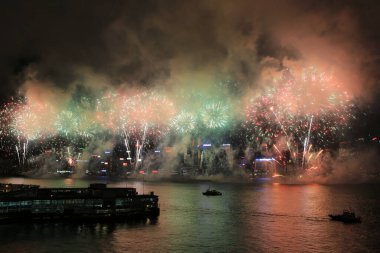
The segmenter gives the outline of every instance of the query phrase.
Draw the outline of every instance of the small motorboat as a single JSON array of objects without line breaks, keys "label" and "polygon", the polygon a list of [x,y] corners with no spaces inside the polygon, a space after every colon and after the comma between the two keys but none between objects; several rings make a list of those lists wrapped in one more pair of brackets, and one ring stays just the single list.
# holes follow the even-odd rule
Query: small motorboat
[{"label": "small motorboat", "polygon": [[214,189],[209,189],[211,188],[207,189],[205,192],[201,193],[206,196],[218,196],[222,195],[222,193]]},{"label": "small motorboat", "polygon": [[343,210],[343,213],[341,214],[329,214],[329,216],[331,219],[331,220],[344,222],[345,223],[359,223],[361,222],[361,218],[360,216],[356,216],[354,212],[347,210]]}]

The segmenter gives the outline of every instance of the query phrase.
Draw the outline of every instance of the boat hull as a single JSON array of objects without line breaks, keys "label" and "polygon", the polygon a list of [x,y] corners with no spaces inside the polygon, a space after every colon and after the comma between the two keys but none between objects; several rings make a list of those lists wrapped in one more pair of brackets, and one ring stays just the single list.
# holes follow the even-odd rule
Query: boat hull
[{"label": "boat hull", "polygon": [[63,221],[90,222],[106,222],[115,221],[120,222],[124,221],[145,220],[147,219],[152,220],[157,220],[159,216],[160,212],[159,208],[158,208],[149,212],[143,212],[139,210],[133,211],[129,211],[124,213],[112,214],[111,212],[101,213],[95,213],[97,212],[89,213],[50,213],[36,214],[29,212],[15,213],[11,213],[4,215],[0,215],[0,222],[1,224],[25,222],[57,221]]},{"label": "boat hull", "polygon": [[329,217],[334,221],[338,221],[346,223],[361,223],[361,218],[359,217],[346,217],[342,215],[334,215],[330,214]]},{"label": "boat hull", "polygon": [[222,194],[222,193],[215,190],[207,190],[207,191],[202,193],[203,195],[208,196],[221,196]]}]

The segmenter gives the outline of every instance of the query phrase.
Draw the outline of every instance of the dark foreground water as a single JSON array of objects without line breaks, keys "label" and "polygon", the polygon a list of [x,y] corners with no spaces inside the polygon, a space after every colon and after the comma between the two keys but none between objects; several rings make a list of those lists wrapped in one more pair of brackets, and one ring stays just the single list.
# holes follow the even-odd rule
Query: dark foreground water
[{"label": "dark foreground water", "polygon": [[[110,186],[127,187],[136,187],[139,193],[153,191],[160,196],[161,215],[156,223],[144,222],[104,224],[100,223],[87,224],[54,222],[39,224],[9,224],[0,226],[0,252],[159,252],[378,252],[380,240],[380,185],[283,185],[267,182],[251,184],[242,184],[212,183],[211,186],[223,192],[223,196],[215,197],[206,197],[201,194],[210,184],[206,182],[187,183],[147,182],[129,181],[127,182],[108,182]],[[48,179],[40,180],[32,179],[2,178],[0,182],[35,184],[48,187],[87,187],[91,181],[76,179]],[[364,218],[361,224],[346,225],[342,223],[330,221],[327,216],[331,212],[339,212],[349,206]]]}]

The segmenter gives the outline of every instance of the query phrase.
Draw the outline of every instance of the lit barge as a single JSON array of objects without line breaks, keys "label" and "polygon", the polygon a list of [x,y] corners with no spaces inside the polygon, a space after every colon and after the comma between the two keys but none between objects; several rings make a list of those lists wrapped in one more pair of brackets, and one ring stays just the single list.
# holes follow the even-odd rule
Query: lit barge
[{"label": "lit barge", "polygon": [[107,188],[106,184],[92,184],[87,188],[41,188],[37,185],[9,184],[0,184],[0,221],[4,222],[9,221],[52,219],[95,220],[126,220],[131,219],[148,218],[152,220],[157,219],[160,213],[158,201],[158,196],[152,192],[149,194],[138,194],[135,188]]}]

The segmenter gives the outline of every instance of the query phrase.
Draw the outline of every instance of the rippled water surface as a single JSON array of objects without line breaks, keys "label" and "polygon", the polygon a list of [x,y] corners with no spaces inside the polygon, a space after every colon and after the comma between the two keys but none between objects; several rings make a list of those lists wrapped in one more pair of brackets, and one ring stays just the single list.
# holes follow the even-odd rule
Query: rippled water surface
[{"label": "rippled water surface", "polygon": [[[157,252],[373,252],[378,251],[378,243],[380,236],[380,185],[284,185],[268,182],[245,184],[211,183],[212,187],[221,191],[223,196],[208,197],[201,194],[211,184],[206,182],[179,183],[159,182],[120,181],[118,182],[108,182],[109,187],[136,187],[139,193],[153,191],[160,197],[161,215],[156,223],[146,222],[106,223],[93,223],[89,224],[53,222],[38,224],[8,224],[0,226],[0,252]],[[39,180],[35,179],[3,178],[0,182],[35,184],[47,187],[86,187],[93,181],[77,179],[51,179]],[[340,212],[349,206],[364,218],[361,224],[346,225],[342,223],[330,221],[327,216],[330,213]],[[100,179],[96,182],[106,182]]]}]

